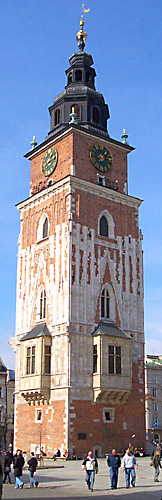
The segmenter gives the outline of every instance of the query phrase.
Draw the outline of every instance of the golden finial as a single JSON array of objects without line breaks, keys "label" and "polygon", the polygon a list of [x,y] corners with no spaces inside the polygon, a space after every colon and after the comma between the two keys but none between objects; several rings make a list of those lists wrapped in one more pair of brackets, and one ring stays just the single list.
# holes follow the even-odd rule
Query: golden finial
[{"label": "golden finial", "polygon": [[84,24],[83,13],[86,13],[90,11],[90,7],[89,9],[85,9],[84,6],[84,4],[82,4],[82,12],[80,22],[80,30],[78,32],[76,36],[76,38],[78,42],[79,50],[82,51],[83,51],[85,46],[85,42],[87,38],[87,33],[83,31]]}]

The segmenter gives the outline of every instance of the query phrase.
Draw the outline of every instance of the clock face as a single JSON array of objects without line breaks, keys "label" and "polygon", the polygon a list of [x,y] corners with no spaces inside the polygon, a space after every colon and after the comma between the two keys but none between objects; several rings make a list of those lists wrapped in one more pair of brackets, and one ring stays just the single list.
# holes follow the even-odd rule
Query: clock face
[{"label": "clock face", "polygon": [[90,152],[90,159],[95,168],[103,173],[108,171],[112,165],[112,158],[110,153],[107,148],[103,146],[98,144],[99,145],[93,146],[91,147]]},{"label": "clock face", "polygon": [[57,164],[58,154],[56,149],[54,148],[52,148],[48,150],[43,158],[41,166],[42,173],[47,177],[51,175],[55,169]]}]

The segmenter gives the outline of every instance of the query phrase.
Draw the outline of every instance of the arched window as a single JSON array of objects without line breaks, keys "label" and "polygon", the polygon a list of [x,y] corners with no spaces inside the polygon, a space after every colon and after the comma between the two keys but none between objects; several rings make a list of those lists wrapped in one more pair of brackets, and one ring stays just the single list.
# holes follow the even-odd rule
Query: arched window
[{"label": "arched window", "polygon": [[71,114],[72,112],[76,113],[76,120],[80,120],[80,106],[77,104],[73,104],[71,107]]},{"label": "arched window", "polygon": [[69,73],[68,78],[68,85],[72,83],[72,73]]},{"label": "arched window", "polygon": [[101,297],[101,318],[108,319],[110,315],[110,310],[109,312],[110,306],[110,298],[109,293],[106,287],[102,290]]},{"label": "arched window", "polygon": [[82,81],[82,71],[81,70],[77,70],[75,73],[75,80],[78,81]]},{"label": "arched window", "polygon": [[43,230],[42,239],[44,239],[48,237],[48,219],[47,216],[43,224]]},{"label": "arched window", "polygon": [[55,112],[55,126],[59,124],[60,122],[60,109],[57,109]]},{"label": "arched window", "polygon": [[108,223],[106,217],[103,215],[100,220],[99,232],[100,236],[108,237]]},{"label": "arched window", "polygon": [[44,239],[48,237],[49,233],[49,222],[48,215],[45,213],[43,213],[40,219],[38,224],[37,235],[37,241],[38,243]]},{"label": "arched window", "polygon": [[98,107],[94,106],[92,109],[92,121],[98,124],[99,124],[100,118],[100,116]]},{"label": "arched window", "polygon": [[40,320],[45,319],[46,317],[46,293],[45,289],[41,291],[40,298]]},{"label": "arched window", "polygon": [[89,83],[91,79],[91,75],[90,71],[86,71],[86,83]]}]

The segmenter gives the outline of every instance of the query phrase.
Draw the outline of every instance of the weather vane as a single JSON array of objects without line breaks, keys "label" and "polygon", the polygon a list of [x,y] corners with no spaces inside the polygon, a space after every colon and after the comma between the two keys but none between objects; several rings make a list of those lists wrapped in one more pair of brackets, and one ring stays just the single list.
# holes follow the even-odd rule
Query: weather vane
[{"label": "weather vane", "polygon": [[82,5],[82,15],[83,17],[83,13],[88,13],[90,10],[90,8],[86,9],[84,7],[84,2]]},{"label": "weather vane", "polygon": [[90,10],[90,8],[86,9],[84,8],[84,4],[82,4],[82,11],[80,23],[80,29],[77,34],[76,36],[78,43],[79,49],[82,53],[83,50],[84,52],[85,42],[87,38],[87,33],[83,31],[84,24],[83,13],[88,13]]}]

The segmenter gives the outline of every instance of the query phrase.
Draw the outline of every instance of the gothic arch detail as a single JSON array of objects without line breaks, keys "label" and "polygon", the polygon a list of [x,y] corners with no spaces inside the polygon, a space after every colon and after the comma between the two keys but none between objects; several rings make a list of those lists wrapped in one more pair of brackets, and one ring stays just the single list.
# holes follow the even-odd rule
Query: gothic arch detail
[{"label": "gothic arch detail", "polygon": [[45,213],[43,213],[39,221],[37,233],[37,242],[42,241],[42,240],[47,238],[49,234],[49,222],[48,215]]},{"label": "gothic arch detail", "polygon": [[115,298],[112,287],[110,284],[106,283],[102,286],[100,294],[100,318],[103,319],[111,319],[115,320]]},{"label": "gothic arch detail", "polygon": [[99,217],[98,222],[98,235],[103,236],[100,231],[101,231],[101,219],[103,220],[102,218],[106,219],[108,228],[108,232],[107,237],[113,239],[115,238],[114,229],[115,231],[115,226],[112,215],[107,211],[109,210],[105,210],[103,211],[102,211]]}]

